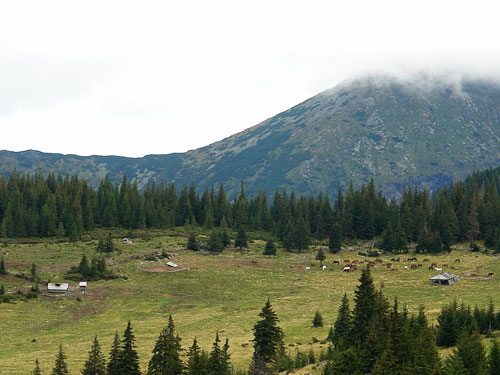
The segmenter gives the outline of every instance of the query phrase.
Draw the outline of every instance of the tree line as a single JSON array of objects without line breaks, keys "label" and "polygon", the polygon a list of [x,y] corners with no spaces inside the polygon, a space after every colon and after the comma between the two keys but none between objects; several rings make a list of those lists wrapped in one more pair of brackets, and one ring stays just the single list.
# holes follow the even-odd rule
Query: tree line
[{"label": "tree line", "polygon": [[113,185],[107,177],[102,180],[98,188],[94,189],[87,181],[76,176],[32,175],[12,173],[9,178],[0,177],[0,234],[3,238],[64,236],[77,240],[82,233],[97,228],[163,228],[187,225],[209,228],[230,228],[269,232],[278,238],[286,249],[306,249],[313,240],[330,240],[332,251],[336,251],[344,241],[359,239],[366,240],[380,238],[379,245],[382,250],[397,252],[405,251],[411,241],[417,243],[417,251],[428,252],[449,251],[451,244],[460,241],[484,240],[485,246],[499,251],[500,225],[500,168],[475,173],[463,182],[451,184],[431,195],[428,191],[411,188],[404,191],[400,200],[388,199],[377,189],[372,181],[356,190],[351,183],[346,192],[339,190],[332,201],[328,194],[320,193],[316,196],[296,196],[294,192],[275,191],[270,202],[268,193],[261,190],[255,197],[247,197],[243,184],[238,194],[229,199],[223,186],[208,188],[200,194],[194,185],[178,187],[173,184],[151,183],[140,189],[136,182],[129,182],[125,176],[122,183]]}]

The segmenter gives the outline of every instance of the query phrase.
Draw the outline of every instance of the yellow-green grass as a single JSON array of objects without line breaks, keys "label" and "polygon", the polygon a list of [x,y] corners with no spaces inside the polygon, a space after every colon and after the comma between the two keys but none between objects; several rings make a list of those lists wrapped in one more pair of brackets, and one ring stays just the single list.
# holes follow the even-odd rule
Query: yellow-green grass
[{"label": "yellow-green grass", "polygon": [[[229,338],[231,358],[236,368],[247,368],[252,354],[252,328],[265,301],[268,297],[281,321],[287,347],[293,355],[297,349],[308,351],[312,346],[316,353],[327,345],[313,342],[313,337],[323,340],[336,316],[339,303],[345,292],[352,299],[361,272],[341,273],[342,264],[334,266],[333,259],[364,259],[355,253],[328,254],[325,263],[329,270],[321,271],[313,250],[300,254],[279,253],[274,258],[261,255],[265,242],[256,239],[243,253],[230,249],[217,256],[204,255],[183,249],[187,239],[181,233],[148,233],[149,238],[137,239],[132,246],[118,245],[122,253],[113,253],[107,260],[112,270],[129,278],[89,283],[88,294],[77,300],[77,296],[51,298],[44,296],[32,300],[0,305],[0,374],[26,374],[33,369],[35,357],[39,359],[42,369],[48,372],[53,364],[60,343],[67,355],[70,373],[80,373],[93,338],[96,334],[107,357],[115,330],[122,334],[128,320],[132,321],[142,369],[146,369],[155,340],[171,313],[185,349],[190,346],[195,335],[202,347],[209,351],[217,330],[222,339]],[[416,255],[423,267],[416,270],[404,270],[408,262],[392,263],[400,270],[396,272],[378,264],[371,270],[375,282],[390,300],[396,296],[402,305],[408,305],[409,311],[416,311],[420,304],[424,305],[430,319],[434,321],[442,306],[455,298],[469,304],[487,305],[490,298],[500,307],[499,280],[496,276],[488,280],[464,279],[449,288],[429,285],[429,278],[438,272],[427,269],[430,263],[446,263],[457,268],[451,271],[461,275],[482,265],[478,275],[485,275],[489,272],[500,274],[500,265],[496,257],[455,249],[451,254],[424,257],[432,261],[423,264],[423,255]],[[95,253],[96,239],[74,243],[54,243],[12,244],[1,249],[9,271],[29,273],[30,265],[35,262],[41,279],[63,281],[65,270],[79,262],[82,253],[90,257]],[[191,270],[176,272],[145,272],[148,268],[161,266],[165,261],[147,262],[142,255],[163,249],[175,255],[172,261]],[[8,290],[29,289],[31,282],[11,276],[0,276],[0,281]],[[321,312],[326,325],[322,328],[312,328],[311,322],[316,310]],[[392,256],[383,256],[384,263],[389,262]]]}]

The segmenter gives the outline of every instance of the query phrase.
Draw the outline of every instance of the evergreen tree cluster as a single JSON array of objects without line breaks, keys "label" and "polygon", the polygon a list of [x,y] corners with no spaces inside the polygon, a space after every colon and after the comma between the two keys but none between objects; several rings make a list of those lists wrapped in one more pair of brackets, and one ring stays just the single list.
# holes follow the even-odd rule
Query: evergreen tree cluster
[{"label": "evergreen tree cluster", "polygon": [[500,251],[500,168],[474,174],[463,182],[451,184],[430,196],[427,190],[407,189],[399,201],[386,199],[375,187],[373,181],[355,190],[352,183],[345,193],[339,190],[332,204],[328,195],[296,197],[295,193],[275,191],[270,205],[265,191],[261,191],[254,197],[248,198],[242,184],[240,193],[229,199],[223,187],[207,189],[200,195],[194,185],[183,185],[179,193],[175,184],[149,183],[141,191],[136,182],[131,183],[125,176],[122,183],[113,185],[106,176],[95,191],[86,181],[74,176],[65,178],[51,174],[44,178],[41,174],[29,175],[13,173],[8,177],[0,177],[0,236],[5,237],[30,237],[65,236],[77,240],[82,232],[98,227],[145,228],[161,228],[188,225],[202,226],[209,229],[228,228],[270,232],[278,238],[286,249],[307,249],[312,239],[329,240],[330,252],[338,252],[344,239],[370,239],[381,235],[379,246],[384,250],[398,252],[405,250],[409,242],[417,242],[417,251],[434,252],[449,251],[453,242],[484,240],[486,247]]},{"label": "evergreen tree cluster", "polygon": [[463,303],[459,304],[455,301],[442,307],[437,319],[438,323],[436,335],[436,341],[438,346],[446,347],[455,346],[463,330],[470,334],[476,331],[482,334],[491,334],[491,332],[500,328],[500,311],[496,312],[492,299],[487,307],[480,307],[476,306],[472,307]]},{"label": "evergreen tree cluster", "polygon": [[[181,359],[182,354],[181,339],[176,333],[172,317],[170,316],[167,326],[162,330],[156,342],[145,374],[150,375],[230,375],[232,367],[230,362],[229,345],[227,338],[222,346],[217,332],[211,351],[207,352],[199,347],[195,337],[192,346],[188,350],[186,364]],[[82,375],[142,375],[139,363],[139,359],[136,348],[135,337],[130,321],[129,321],[121,339],[116,331],[107,361],[102,351],[96,335],[93,341],[88,357],[81,372]],[[52,371],[52,375],[68,375],[67,359],[61,344]],[[37,358],[33,374],[41,374],[39,363]]]},{"label": "evergreen tree cluster", "polygon": [[112,272],[113,271],[107,269],[106,261],[103,257],[97,258],[98,257],[93,257],[90,262],[86,256],[87,255],[83,255],[78,266],[72,266],[68,272],[65,277],[68,279],[77,281],[81,280],[94,281],[100,280],[115,279],[119,277]]}]

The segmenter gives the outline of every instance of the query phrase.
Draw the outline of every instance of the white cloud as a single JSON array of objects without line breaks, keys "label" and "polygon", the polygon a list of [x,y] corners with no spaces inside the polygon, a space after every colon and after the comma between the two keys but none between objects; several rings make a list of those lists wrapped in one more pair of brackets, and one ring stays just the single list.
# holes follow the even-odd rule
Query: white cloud
[{"label": "white cloud", "polygon": [[44,151],[83,154],[116,154],[130,156],[184,151],[208,144],[251,126],[355,74],[376,70],[447,69],[493,75],[497,74],[500,61],[500,44],[497,18],[499,7],[493,2],[425,1],[417,2],[385,1],[322,2],[272,1],[237,2],[233,1],[166,1],[90,1],[84,2],[56,1],[4,2],[0,7],[0,122],[3,132],[0,149],[20,150],[32,148]]}]

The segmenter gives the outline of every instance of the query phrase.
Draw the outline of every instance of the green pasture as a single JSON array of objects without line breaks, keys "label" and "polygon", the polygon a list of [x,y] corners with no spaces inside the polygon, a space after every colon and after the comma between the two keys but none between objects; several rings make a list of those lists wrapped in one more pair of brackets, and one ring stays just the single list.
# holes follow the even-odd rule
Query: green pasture
[{"label": "green pasture", "polygon": [[[340,300],[345,292],[352,299],[361,271],[341,273],[344,260],[366,259],[352,252],[344,252],[335,255],[327,254],[324,271],[320,268],[313,249],[303,253],[284,253],[280,248],[276,257],[261,256],[265,241],[255,240],[242,253],[232,248],[215,257],[185,250],[186,236],[182,230],[176,232],[149,232],[142,238],[134,239],[134,245],[120,245],[120,231],[115,233],[119,250],[107,257],[108,268],[128,278],[89,283],[88,294],[65,297],[41,296],[37,299],[0,304],[0,374],[27,374],[33,369],[35,357],[39,359],[42,370],[50,374],[58,348],[62,343],[71,374],[79,374],[96,334],[107,357],[115,330],[122,334],[128,320],[132,321],[142,369],[146,369],[154,343],[160,331],[167,324],[168,314],[172,315],[184,349],[189,348],[195,336],[202,347],[209,351],[217,330],[222,339],[229,338],[231,358],[236,369],[247,369],[252,353],[252,328],[265,301],[268,297],[281,321],[287,347],[293,355],[297,349],[307,352],[312,346],[317,354],[327,346],[321,343],[335,319]],[[440,256],[416,255],[423,267],[415,270],[405,269],[409,262],[392,263],[395,271],[378,264],[371,270],[375,282],[390,300],[397,296],[401,306],[407,305],[410,311],[416,311],[420,304],[424,305],[431,321],[435,321],[442,305],[456,299],[472,305],[486,305],[491,297],[500,308],[500,264],[495,256],[471,253],[457,248],[452,253]],[[77,265],[83,253],[92,258],[95,253],[97,239],[86,238],[77,243],[43,241],[21,244],[12,243],[0,248],[9,272],[28,273],[32,263],[36,263],[39,277],[44,280],[63,281],[65,271],[72,265]],[[429,285],[429,278],[438,273],[427,268],[432,263],[449,265],[448,271],[463,275],[470,271],[477,274],[478,278],[465,278],[449,288]],[[146,261],[144,255],[163,251],[173,254],[172,261],[189,270],[174,272],[149,272],[162,270],[166,261]],[[0,275],[0,282],[11,292],[28,291],[33,282],[8,275]],[[326,322],[324,328],[313,328],[311,322],[318,309]],[[394,256],[381,256],[385,264]],[[333,265],[333,259],[341,260],[341,265]],[[499,276],[485,277],[490,271]],[[400,255],[402,261],[411,255]],[[430,262],[423,263],[423,258],[429,258]]]}]

